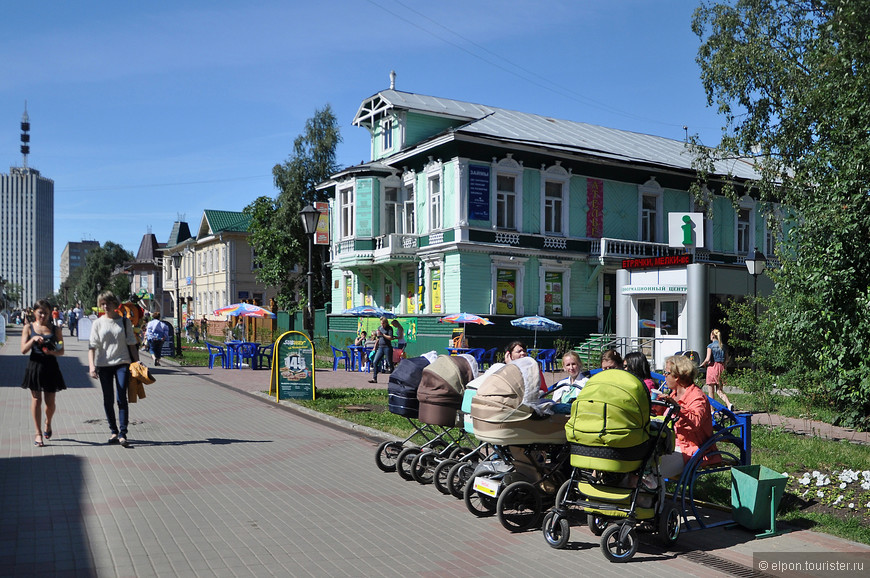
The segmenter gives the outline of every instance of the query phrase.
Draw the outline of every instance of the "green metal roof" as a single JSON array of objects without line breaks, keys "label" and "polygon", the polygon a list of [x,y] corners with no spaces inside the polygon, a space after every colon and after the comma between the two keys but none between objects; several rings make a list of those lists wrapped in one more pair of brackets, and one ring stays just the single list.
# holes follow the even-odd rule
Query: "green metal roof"
[{"label": "green metal roof", "polygon": [[214,234],[221,232],[247,232],[251,221],[251,217],[243,212],[212,210],[204,210],[204,216],[207,221],[211,233]]}]

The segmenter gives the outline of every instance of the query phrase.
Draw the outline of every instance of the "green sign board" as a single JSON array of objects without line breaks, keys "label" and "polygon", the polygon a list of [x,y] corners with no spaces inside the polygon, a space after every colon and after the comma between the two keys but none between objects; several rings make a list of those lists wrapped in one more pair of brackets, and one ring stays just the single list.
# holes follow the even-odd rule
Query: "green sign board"
[{"label": "green sign board", "polygon": [[270,395],[274,394],[277,400],[296,398],[306,398],[315,399],[315,382],[314,349],[312,344],[307,335],[296,331],[290,331],[280,336],[275,342],[270,387]]}]

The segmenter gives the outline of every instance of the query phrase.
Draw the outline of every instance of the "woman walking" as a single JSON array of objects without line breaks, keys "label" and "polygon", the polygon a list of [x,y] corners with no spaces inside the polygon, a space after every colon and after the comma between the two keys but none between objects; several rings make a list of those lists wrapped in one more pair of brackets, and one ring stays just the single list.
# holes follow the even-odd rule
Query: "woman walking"
[{"label": "woman walking", "polygon": [[[60,327],[55,325],[52,320],[52,308],[47,300],[38,300],[33,308],[35,321],[26,325],[22,331],[21,344],[21,353],[30,355],[21,387],[31,391],[31,411],[36,433],[33,445],[44,448],[44,442],[52,437],[52,420],[56,410],[55,393],[66,388],[56,357],[63,355],[63,340]],[[42,431],[42,405],[44,401],[45,407],[45,429]]]},{"label": "woman walking", "polygon": [[380,319],[381,325],[375,332],[376,342],[376,347],[374,356],[371,363],[373,377],[368,383],[377,383],[377,376],[378,372],[381,368],[381,362],[385,359],[388,368],[392,371],[393,366],[392,359],[392,342],[394,338],[392,328],[385,316]]},{"label": "woman walking", "polygon": [[[103,397],[104,407],[111,434],[108,444],[121,444],[127,448],[128,418],[128,400],[129,366],[131,362],[138,361],[138,350],[136,346],[136,337],[130,320],[123,317],[116,311],[120,304],[116,296],[111,291],[105,291],[99,295],[97,303],[106,313],[94,322],[91,329],[88,355],[90,376],[100,381]],[[117,396],[119,427],[116,420],[113,395]]]},{"label": "woman walking", "polygon": [[708,367],[705,382],[708,387],[709,395],[714,400],[717,394],[724,402],[729,411],[733,411],[733,406],[724,391],[722,383],[725,369],[724,363],[725,359],[725,344],[720,331],[717,329],[712,329],[710,336],[711,343],[707,347],[707,354],[705,360],[701,363],[701,367]]}]

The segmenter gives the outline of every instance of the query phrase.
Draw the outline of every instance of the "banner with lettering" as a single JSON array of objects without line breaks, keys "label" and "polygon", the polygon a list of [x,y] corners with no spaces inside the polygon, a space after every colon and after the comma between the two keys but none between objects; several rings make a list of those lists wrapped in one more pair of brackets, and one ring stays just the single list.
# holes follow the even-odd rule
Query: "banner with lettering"
[{"label": "banner with lettering", "polygon": [[275,395],[277,401],[293,398],[309,398],[313,400],[315,396],[315,381],[314,348],[308,336],[300,332],[292,331],[283,334],[276,340],[273,350],[273,359],[270,383],[270,395]]},{"label": "banner with lettering", "polygon": [[604,184],[602,180],[594,179],[589,178],[587,182],[587,237],[592,238],[601,238],[603,235],[603,186]]}]

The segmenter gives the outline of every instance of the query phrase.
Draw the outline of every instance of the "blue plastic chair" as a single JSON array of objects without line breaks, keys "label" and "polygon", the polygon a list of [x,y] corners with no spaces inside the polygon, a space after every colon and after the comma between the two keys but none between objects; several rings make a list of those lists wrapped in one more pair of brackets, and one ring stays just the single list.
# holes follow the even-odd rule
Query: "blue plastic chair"
[{"label": "blue plastic chair", "polygon": [[238,368],[241,369],[243,363],[247,360],[249,360],[249,366],[253,369],[257,369],[257,357],[259,344],[248,342],[241,344],[238,348],[238,353],[237,358]]},{"label": "blue plastic chair", "polygon": [[350,360],[347,350],[339,349],[333,346],[331,346],[333,354],[333,371],[336,371],[338,366],[339,361],[344,360],[345,370],[350,372]]},{"label": "blue plastic chair", "polygon": [[206,342],[207,347],[209,356],[209,368],[213,370],[214,362],[217,358],[220,358],[221,366],[222,368],[226,368],[228,364],[227,361],[226,353],[223,347],[219,346]]},{"label": "blue plastic chair", "polygon": [[274,347],[274,343],[264,346],[260,345],[257,350],[257,355],[255,369],[258,369],[263,367],[267,368],[271,368]]},{"label": "blue plastic chair", "polygon": [[544,349],[539,352],[537,358],[536,358],[538,362],[542,364],[544,371],[548,371],[555,372],[556,368],[556,349]]},{"label": "blue plastic chair", "polygon": [[496,356],[499,348],[492,348],[485,351],[481,357],[480,364],[480,369],[485,369],[496,363]]},{"label": "blue plastic chair", "polygon": [[474,357],[478,365],[478,369],[482,368],[483,358],[485,353],[485,349],[481,348],[474,348],[466,352]]}]

